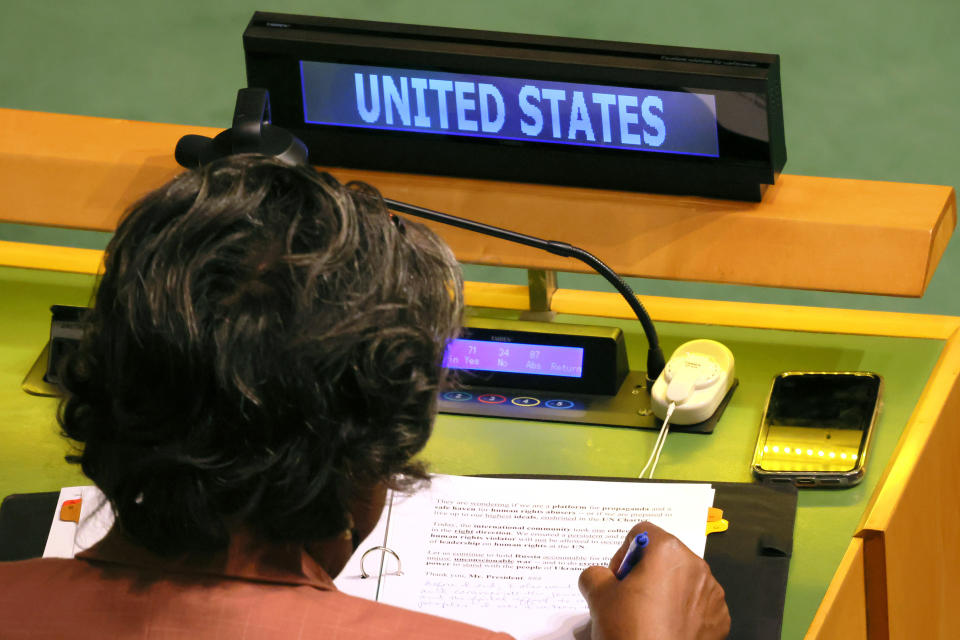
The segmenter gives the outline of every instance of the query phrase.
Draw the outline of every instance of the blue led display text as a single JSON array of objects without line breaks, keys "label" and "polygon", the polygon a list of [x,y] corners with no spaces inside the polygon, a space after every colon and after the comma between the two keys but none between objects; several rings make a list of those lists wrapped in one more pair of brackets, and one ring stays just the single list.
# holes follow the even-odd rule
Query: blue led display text
[{"label": "blue led display text", "polygon": [[602,147],[718,157],[715,96],[706,94],[596,85],[308,61],[300,61],[305,122],[315,124]]}]

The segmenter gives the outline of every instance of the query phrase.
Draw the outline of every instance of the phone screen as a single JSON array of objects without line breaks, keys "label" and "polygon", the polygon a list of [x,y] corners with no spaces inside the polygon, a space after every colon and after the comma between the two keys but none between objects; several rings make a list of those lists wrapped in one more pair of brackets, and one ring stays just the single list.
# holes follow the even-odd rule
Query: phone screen
[{"label": "phone screen", "polygon": [[880,390],[881,378],[873,373],[788,373],[775,378],[765,417],[765,437],[760,450],[760,468],[766,471],[830,473],[840,473],[854,470],[863,454],[866,437],[873,421]]}]

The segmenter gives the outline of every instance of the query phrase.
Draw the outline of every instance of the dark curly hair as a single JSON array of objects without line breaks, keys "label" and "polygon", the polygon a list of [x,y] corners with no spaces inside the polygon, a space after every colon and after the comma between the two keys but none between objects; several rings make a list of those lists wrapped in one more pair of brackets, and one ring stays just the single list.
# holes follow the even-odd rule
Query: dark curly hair
[{"label": "dark curly hair", "polygon": [[425,227],[391,218],[374,188],[358,184],[345,185],[308,167],[292,168],[262,156],[244,154],[181,175],[132,206],[110,243],[81,346],[64,368],[60,423],[66,436],[79,444],[70,457],[105,492],[125,532],[158,554],[221,549],[228,543],[230,525],[239,523],[271,541],[307,542],[346,530],[350,500],[358,489],[380,482],[401,489],[426,476],[422,465],[410,461],[429,439],[443,373],[440,365],[444,345],[458,330],[462,306],[460,269],[448,247]]}]

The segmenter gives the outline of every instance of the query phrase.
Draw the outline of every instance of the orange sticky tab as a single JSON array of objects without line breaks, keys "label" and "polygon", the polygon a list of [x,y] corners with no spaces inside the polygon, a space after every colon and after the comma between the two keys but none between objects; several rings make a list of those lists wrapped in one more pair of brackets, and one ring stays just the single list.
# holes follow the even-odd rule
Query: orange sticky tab
[{"label": "orange sticky tab", "polygon": [[723,510],[718,508],[713,507],[709,507],[708,512],[707,522],[715,522],[721,520],[723,515]]},{"label": "orange sticky tab", "polygon": [[82,499],[78,498],[64,501],[61,506],[59,517],[60,521],[73,522],[79,523]]}]

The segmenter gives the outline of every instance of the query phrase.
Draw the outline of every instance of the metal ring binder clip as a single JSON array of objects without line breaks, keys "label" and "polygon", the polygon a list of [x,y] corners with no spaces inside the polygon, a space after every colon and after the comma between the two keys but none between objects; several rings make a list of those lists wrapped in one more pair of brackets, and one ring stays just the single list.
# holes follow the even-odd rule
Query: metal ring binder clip
[{"label": "metal ring binder clip", "polygon": [[386,572],[381,573],[381,575],[402,575],[401,562],[397,553],[390,549],[384,546],[376,546],[365,551],[362,555],[360,561],[360,570],[361,578],[367,578],[372,577],[371,574],[367,573],[364,566],[366,558],[372,552],[380,550],[393,556],[397,562],[397,567],[396,571]]}]

